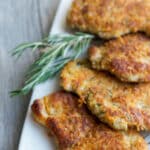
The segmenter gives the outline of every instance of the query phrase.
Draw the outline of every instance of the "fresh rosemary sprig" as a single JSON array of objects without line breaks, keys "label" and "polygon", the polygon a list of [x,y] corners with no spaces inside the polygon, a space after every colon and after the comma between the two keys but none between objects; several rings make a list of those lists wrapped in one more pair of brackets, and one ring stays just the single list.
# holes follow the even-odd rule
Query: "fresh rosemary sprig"
[{"label": "fresh rosemary sprig", "polygon": [[32,64],[26,76],[26,80],[23,88],[11,92],[11,96],[21,95],[25,95],[29,93],[35,85],[39,84],[56,75],[63,66],[70,60],[78,58],[88,47],[93,37],[93,36],[88,34],[77,32],[79,33],[71,34],[61,34],[51,35],[40,42],[28,43],[22,44],[18,46],[13,50],[12,55],[18,57],[20,57],[27,48],[31,48],[33,52],[37,49],[42,48],[46,48],[46,52],[45,50],[40,57]]}]

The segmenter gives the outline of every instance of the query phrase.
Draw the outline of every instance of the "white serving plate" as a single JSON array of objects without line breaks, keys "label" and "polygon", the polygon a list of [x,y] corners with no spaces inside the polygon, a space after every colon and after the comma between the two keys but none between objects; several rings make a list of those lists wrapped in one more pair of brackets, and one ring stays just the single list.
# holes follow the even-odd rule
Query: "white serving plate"
[{"label": "white serving plate", "polygon": [[[55,150],[55,145],[52,138],[50,137],[45,129],[33,120],[33,118],[31,114],[31,106],[34,100],[38,98],[42,98],[42,97],[51,93],[59,89],[58,82],[58,77],[49,80],[44,83],[39,85],[34,88],[33,92],[28,109],[25,120],[21,136],[18,148],[18,150]],[[50,33],[50,34],[63,33],[67,33],[66,24],[65,26],[66,15],[71,4],[72,0],[61,0],[55,17]]]},{"label": "white serving plate", "polygon": [[[52,138],[53,137],[48,136],[46,129],[45,129],[33,120],[33,118],[31,114],[31,106],[34,100],[38,98],[38,99],[55,91],[59,89],[58,81],[58,77],[56,77],[52,79],[47,81],[44,83],[39,85],[34,88],[30,103],[28,107],[28,109],[21,136],[18,148],[18,150],[54,150],[56,149],[55,144]],[[69,9],[72,2],[72,0],[61,0],[60,4],[59,5],[58,10],[56,14],[50,34],[61,33],[67,33],[69,32],[66,27],[65,21],[66,19],[66,15]],[[150,143],[150,135],[149,133],[145,133],[143,134],[147,142]],[[149,146],[149,150],[150,150],[150,144]]]}]

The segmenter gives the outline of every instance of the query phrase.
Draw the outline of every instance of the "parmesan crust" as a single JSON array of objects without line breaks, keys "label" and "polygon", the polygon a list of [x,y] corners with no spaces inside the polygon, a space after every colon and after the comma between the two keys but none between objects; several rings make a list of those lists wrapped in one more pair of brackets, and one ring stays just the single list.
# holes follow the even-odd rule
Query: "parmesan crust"
[{"label": "parmesan crust", "polygon": [[108,71],[122,81],[127,82],[150,82],[150,38],[142,34],[130,34],[117,39],[111,40],[99,46],[92,46],[89,50],[89,58],[91,62],[94,69],[100,70],[104,70]]},{"label": "parmesan crust", "polygon": [[120,81],[106,72],[98,72],[90,68],[90,66],[85,63],[78,61],[70,61],[64,68],[61,73],[61,84],[64,89],[71,92],[77,93],[82,101],[87,104],[88,108],[103,122],[107,123],[111,127],[117,130],[127,130],[131,128],[137,129],[138,131],[143,130],[150,130],[150,83],[124,83]]},{"label": "parmesan crust", "polygon": [[137,133],[133,131],[124,132],[119,131],[115,131],[104,125],[98,121],[94,119],[94,118],[88,111],[85,106],[79,106],[78,99],[75,95],[65,92],[61,91],[62,92],[57,92],[43,98],[35,101],[32,106],[32,110],[35,120],[46,127],[47,129],[51,131],[52,135],[54,135],[56,139],[56,143],[58,143],[58,148],[61,150],[116,150],[147,150],[147,145],[142,137]]},{"label": "parmesan crust", "polygon": [[67,19],[67,23],[71,28],[96,34],[101,37],[107,39],[116,37],[120,37],[122,35],[129,33],[134,33],[138,31],[142,31],[150,35],[150,12],[149,14],[150,6],[150,0],[74,0],[71,8],[68,15]]}]

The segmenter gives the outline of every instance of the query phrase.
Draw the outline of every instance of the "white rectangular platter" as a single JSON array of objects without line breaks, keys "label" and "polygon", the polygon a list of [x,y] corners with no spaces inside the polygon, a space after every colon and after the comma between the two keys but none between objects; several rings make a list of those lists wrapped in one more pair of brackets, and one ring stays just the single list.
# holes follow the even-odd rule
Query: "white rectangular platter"
[{"label": "white rectangular platter", "polygon": [[[21,136],[19,144],[18,150],[54,150],[56,149],[52,139],[48,136],[48,134],[45,129],[34,121],[31,114],[31,106],[34,100],[38,98],[38,99],[55,91],[58,89],[59,89],[58,82],[58,77],[55,77],[55,78],[37,86],[34,88],[33,92],[28,109],[25,120]],[[63,33],[67,33],[66,24],[65,26],[66,15],[70,6],[72,2],[72,0],[61,0],[59,5],[57,13],[54,20],[50,34]]]},{"label": "white rectangular platter", "polygon": [[[34,121],[32,116],[31,113],[31,106],[34,100],[38,98],[38,99],[55,91],[59,89],[58,81],[58,77],[55,77],[55,78],[37,86],[34,88],[30,103],[28,109],[25,120],[24,125],[21,136],[19,145],[18,150],[55,150],[56,148],[54,143],[52,137],[48,136],[48,134],[44,128]],[[57,13],[54,20],[52,28],[50,32],[50,34],[68,33],[68,31],[65,23],[66,19],[66,16],[72,2],[72,0],[61,0]],[[147,142],[150,143],[150,135],[149,133],[145,133],[143,134]],[[150,150],[150,146],[149,145],[149,150]]]}]

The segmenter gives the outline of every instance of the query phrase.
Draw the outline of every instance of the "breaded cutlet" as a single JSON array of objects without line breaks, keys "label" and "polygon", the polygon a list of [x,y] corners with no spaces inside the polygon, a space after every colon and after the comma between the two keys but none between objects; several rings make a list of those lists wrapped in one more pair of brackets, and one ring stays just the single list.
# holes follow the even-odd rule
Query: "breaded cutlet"
[{"label": "breaded cutlet", "polygon": [[55,136],[58,147],[61,150],[117,150],[147,150],[147,145],[144,140],[139,134],[134,131],[123,132],[119,131],[115,131],[104,125],[98,121],[95,120],[93,116],[89,113],[84,105],[80,106],[78,102],[78,97],[70,93],[61,91],[52,94],[41,99],[35,101],[32,106],[32,110],[35,120],[39,123],[43,125]]},{"label": "breaded cutlet", "polygon": [[125,34],[130,33],[134,33],[140,31],[144,32],[149,35],[150,35],[150,11],[149,13],[150,7],[150,0],[74,0],[73,2],[70,10],[67,17],[67,22],[68,26],[74,29],[77,29],[81,31],[84,31],[96,34],[102,38],[111,39],[109,38],[119,37]]},{"label": "breaded cutlet", "polygon": [[88,62],[76,61],[71,61],[64,67],[61,73],[61,86],[67,91],[73,92],[77,94],[80,98],[80,102],[84,102],[88,107],[91,112],[95,115],[103,122],[107,123],[111,127],[117,130],[127,130],[131,128],[137,129],[138,131],[145,130],[150,130],[150,83],[124,83],[119,80],[113,76],[105,72],[98,72],[95,70],[93,70]]},{"label": "breaded cutlet", "polygon": [[89,49],[89,60],[91,61],[93,69],[102,70],[108,71],[114,75],[119,79],[124,82],[150,82],[150,37],[148,37],[143,34],[130,34],[120,38],[108,41],[103,44],[99,45],[95,45],[90,48]]}]

